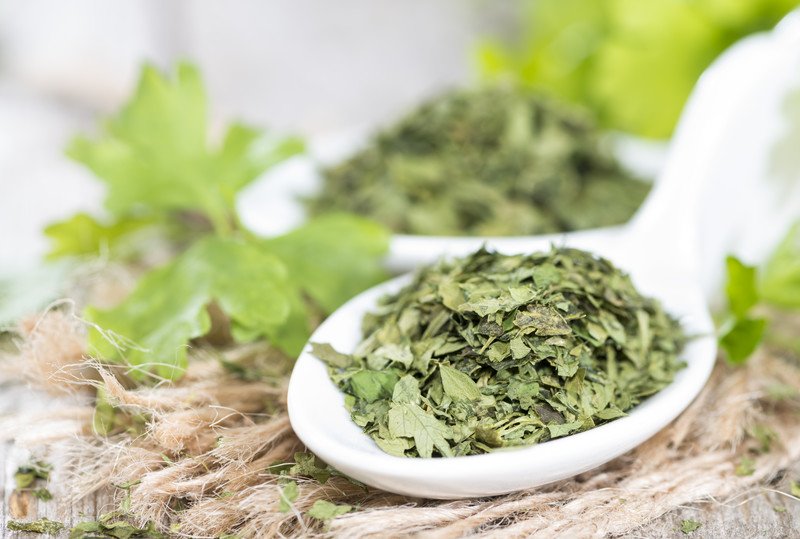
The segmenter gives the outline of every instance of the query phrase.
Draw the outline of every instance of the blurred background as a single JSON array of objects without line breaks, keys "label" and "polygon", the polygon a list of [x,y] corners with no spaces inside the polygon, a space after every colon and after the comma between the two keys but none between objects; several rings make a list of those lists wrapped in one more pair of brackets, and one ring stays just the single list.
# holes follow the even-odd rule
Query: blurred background
[{"label": "blurred background", "polygon": [[208,88],[214,121],[245,119],[248,123],[312,137],[350,129],[367,129],[393,117],[432,92],[475,78],[470,51],[482,35],[503,35],[514,30],[515,3],[454,0],[392,2],[293,0],[170,1],[144,0],[6,0],[0,3],[0,229],[4,240],[0,246],[0,269],[24,268],[47,250],[40,230],[47,223],[83,209],[97,209],[101,200],[100,186],[88,171],[64,158],[62,149],[75,132],[91,130],[98,115],[111,113],[132,93],[143,60],[167,68],[180,59],[190,59],[200,67]]},{"label": "blurred background", "polygon": [[[445,88],[485,80],[511,80],[524,87],[547,92],[590,108],[605,128],[663,147],[668,143],[681,109],[701,73],[719,54],[742,37],[771,28],[797,4],[798,0],[608,0],[492,0],[406,0],[399,2],[284,0],[261,1],[151,0],[4,0],[0,5],[0,232],[0,273],[25,268],[40,258],[47,248],[40,231],[45,224],[80,210],[97,209],[102,199],[101,187],[86,170],[63,157],[63,148],[74,133],[93,130],[97,118],[112,112],[130,95],[144,60],[165,68],[184,58],[197,63],[207,83],[214,122],[241,118],[254,125],[313,138],[344,132],[369,130],[401,114],[423,98]],[[743,205],[735,214],[756,220],[760,215],[747,209],[748,197],[728,191],[725,206]],[[715,257],[734,246],[731,238],[716,245]],[[759,239],[750,239],[750,251],[759,254]],[[782,114],[788,118],[798,107],[789,103]],[[794,143],[784,143],[786,155],[793,156]],[[746,173],[761,174],[761,162]],[[797,168],[781,174],[796,179]],[[764,115],[754,107],[752,116]]]}]

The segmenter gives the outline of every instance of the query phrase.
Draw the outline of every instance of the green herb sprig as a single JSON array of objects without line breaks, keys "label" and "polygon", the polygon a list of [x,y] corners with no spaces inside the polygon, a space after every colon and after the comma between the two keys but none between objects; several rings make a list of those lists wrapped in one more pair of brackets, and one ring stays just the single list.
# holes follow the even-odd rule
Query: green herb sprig
[{"label": "green herb sprig", "polygon": [[655,300],[640,295],[627,276],[608,261],[579,250],[563,248],[527,256],[508,256],[482,250],[472,255],[421,270],[411,284],[383,300],[376,311],[364,317],[364,339],[352,354],[343,354],[324,344],[314,344],[313,353],[328,364],[331,377],[346,395],[345,401],[354,421],[388,454],[413,457],[450,456],[484,453],[498,448],[533,444],[583,431],[625,415],[632,407],[669,384],[683,363],[678,357],[686,339],[679,323],[667,314]]},{"label": "green herb sprig", "polygon": [[791,311],[800,309],[800,222],[793,226],[761,269],[747,265],[735,257],[729,256],[726,260],[727,277],[725,291],[728,307],[719,331],[719,342],[729,363],[743,365],[756,350],[765,338],[783,348],[788,348],[800,354],[800,340],[770,330],[770,313]]},{"label": "green herb sprig", "polygon": [[89,168],[107,188],[105,219],[79,214],[46,230],[53,241],[52,257],[142,254],[152,243],[133,241],[146,230],[167,241],[178,255],[164,265],[146,273],[126,300],[111,309],[88,307],[84,314],[92,325],[89,335],[90,352],[96,357],[133,366],[132,377],[143,381],[152,374],[174,380],[184,372],[189,341],[207,334],[212,329],[212,311],[217,313],[237,343],[265,338],[291,356],[297,353],[309,335],[311,311],[330,311],[356,293],[384,278],[380,260],[386,249],[388,234],[379,226],[359,217],[337,214],[317,219],[280,237],[261,240],[244,227],[236,210],[236,195],[270,167],[304,150],[300,139],[278,138],[242,124],[231,124],[218,145],[209,144],[206,97],[197,68],[183,62],[171,80],[149,65],[144,68],[135,94],[116,116],[106,122],[96,140],[80,136],[68,147],[68,155]]},{"label": "green herb sprig", "polygon": [[799,5],[797,0],[722,1],[714,0],[694,0],[690,2],[667,0],[649,0],[643,3],[632,0],[528,0],[519,3],[522,30],[518,41],[512,44],[498,40],[486,40],[478,46],[477,57],[481,76],[488,81],[512,81],[523,87],[555,95],[593,109],[605,127],[651,138],[669,138],[685,102],[699,77],[718,55],[738,40],[749,34],[771,29],[786,14]]}]

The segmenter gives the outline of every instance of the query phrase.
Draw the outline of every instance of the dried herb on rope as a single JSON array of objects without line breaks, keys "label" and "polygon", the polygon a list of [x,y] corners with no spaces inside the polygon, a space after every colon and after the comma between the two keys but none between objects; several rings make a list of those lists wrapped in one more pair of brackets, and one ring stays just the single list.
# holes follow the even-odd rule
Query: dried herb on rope
[{"label": "dried herb on rope", "polygon": [[399,233],[449,235],[530,235],[615,225],[628,221],[646,195],[650,187],[626,173],[602,146],[600,135],[590,118],[579,111],[546,99],[497,88],[453,92],[427,102],[394,125],[376,136],[367,147],[349,159],[323,171],[324,181],[321,193],[308,204],[312,214],[342,210],[368,216]]},{"label": "dried herb on rope", "polygon": [[351,356],[322,343],[313,346],[314,355],[327,362],[332,379],[346,394],[345,402],[355,422],[386,452],[398,456],[421,457],[481,454],[502,447],[529,445],[583,431],[622,416],[638,403],[668,385],[683,364],[678,356],[687,339],[678,322],[664,311],[657,301],[640,295],[628,276],[607,261],[580,250],[564,248],[526,256],[509,256],[481,250],[468,257],[422,269],[410,285],[383,299],[377,310],[363,319],[364,339]]}]

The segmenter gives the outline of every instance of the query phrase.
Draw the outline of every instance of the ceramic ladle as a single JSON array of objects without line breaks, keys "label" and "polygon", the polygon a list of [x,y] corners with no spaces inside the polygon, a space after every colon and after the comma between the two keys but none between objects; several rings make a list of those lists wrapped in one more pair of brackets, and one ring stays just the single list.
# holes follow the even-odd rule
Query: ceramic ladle
[{"label": "ceramic ladle", "polygon": [[[345,474],[376,488],[415,497],[446,499],[489,496],[530,488],[579,474],[603,464],[643,443],[677,417],[695,398],[709,378],[716,355],[714,327],[698,278],[697,218],[704,204],[704,181],[716,164],[708,156],[719,155],[715,144],[723,138],[729,116],[748,102],[756,86],[748,77],[754,67],[777,66],[782,49],[799,45],[800,17],[785,21],[776,31],[744,40],[722,55],[702,77],[690,99],[679,124],[665,169],[650,196],[623,234],[564,239],[565,244],[605,256],[630,274],[636,286],[645,294],[658,298],[668,311],[680,319],[687,333],[695,336],[682,355],[688,366],[679,372],[671,384],[630,411],[628,415],[593,429],[536,445],[479,455],[448,458],[402,458],[386,454],[353,422],[344,406],[344,396],[329,378],[325,364],[313,356],[307,346],[295,365],[288,391],[288,410],[293,430],[312,452]],[[395,292],[411,280],[407,274],[366,291],[337,310],[315,332],[310,342],[328,343],[341,352],[351,352],[361,340],[361,317],[375,308],[380,297]],[[549,241],[532,240],[521,249],[515,245],[514,252],[531,252],[550,249]],[[508,252],[503,245],[495,245],[500,252]]]}]

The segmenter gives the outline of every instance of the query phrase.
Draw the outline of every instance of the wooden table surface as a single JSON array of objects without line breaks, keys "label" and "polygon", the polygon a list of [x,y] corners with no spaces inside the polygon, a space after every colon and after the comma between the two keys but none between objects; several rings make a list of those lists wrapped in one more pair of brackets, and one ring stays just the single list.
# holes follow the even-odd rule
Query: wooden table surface
[{"label": "wooden table surface", "polygon": [[[682,507],[654,521],[626,537],[660,538],[689,537],[693,539],[706,538],[785,538],[800,537],[800,502],[780,493],[789,491],[789,484],[792,479],[800,480],[800,463],[796,463],[794,467],[770,484],[743,494],[737,499],[721,502],[712,500]],[[58,537],[67,537],[69,528],[82,521],[95,519],[97,515],[114,509],[113,504],[106,498],[100,495],[82,501],[78,504],[65,506],[56,499],[49,502],[43,502],[27,495],[28,515],[20,520],[31,520],[42,517],[63,522],[66,528]],[[0,474],[0,491],[3,495],[0,505],[0,538],[12,538],[35,537],[34,535],[8,531],[6,523],[14,518],[11,505],[17,505],[11,498],[13,487],[13,471],[19,463],[12,444],[0,444],[0,464],[5,473]],[[24,404],[28,408],[33,400],[24,388],[0,386],[0,419],[11,415]],[[691,519],[701,523],[701,527],[689,535],[684,535],[680,530],[683,519]]]}]

